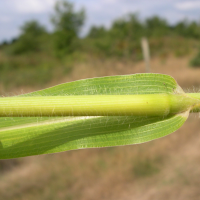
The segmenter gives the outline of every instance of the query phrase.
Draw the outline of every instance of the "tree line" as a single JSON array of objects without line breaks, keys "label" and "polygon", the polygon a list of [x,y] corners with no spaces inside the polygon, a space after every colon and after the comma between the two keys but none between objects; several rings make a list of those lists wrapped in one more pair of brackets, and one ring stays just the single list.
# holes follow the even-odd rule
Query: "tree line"
[{"label": "tree line", "polygon": [[[158,40],[165,37],[180,37],[185,38],[200,39],[200,22],[184,20],[172,25],[165,19],[155,16],[142,20],[141,21],[137,14],[129,14],[121,18],[114,21],[109,29],[107,29],[103,26],[92,26],[87,35],[83,38],[79,38],[79,35],[86,19],[86,11],[83,9],[75,11],[73,4],[64,0],[60,0],[55,4],[54,13],[50,19],[54,28],[52,33],[49,33],[46,28],[37,21],[34,20],[26,22],[21,28],[21,33],[19,37],[12,40],[12,47],[9,52],[12,54],[21,54],[33,52],[48,51],[51,49],[54,55],[58,57],[69,55],[75,51],[84,51],[94,52],[108,56],[116,55],[114,56],[135,55],[140,55],[136,52],[140,51],[140,43],[141,37],[146,37],[153,40]],[[0,45],[2,46],[6,46],[6,41]]]}]

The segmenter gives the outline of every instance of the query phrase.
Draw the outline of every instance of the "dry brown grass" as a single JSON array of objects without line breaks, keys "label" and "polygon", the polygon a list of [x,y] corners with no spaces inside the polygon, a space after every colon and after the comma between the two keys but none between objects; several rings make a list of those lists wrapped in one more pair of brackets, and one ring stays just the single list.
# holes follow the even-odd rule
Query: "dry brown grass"
[{"label": "dry brown grass", "polygon": [[[0,199],[24,200],[41,199],[45,200],[58,199],[79,199],[83,200],[102,199],[120,199],[126,200],[130,199],[145,200],[154,199],[163,200],[167,199],[186,200],[190,199],[195,200],[200,199],[200,167],[200,155],[199,153],[200,139],[199,135],[200,129],[199,117],[193,115],[187,121],[183,127],[174,133],[166,137],[150,142],[138,145],[97,149],[91,149],[72,151],[62,153],[17,159],[21,164],[12,169],[8,172],[0,173]],[[144,72],[145,67],[143,62],[139,63],[135,63],[128,61],[125,62],[113,60],[93,60],[89,63],[78,63],[70,75],[59,81],[52,81],[51,85],[83,78],[112,75],[129,74]],[[152,72],[169,74],[173,76],[183,88],[192,88],[200,85],[200,78],[199,80],[200,69],[192,69],[188,67],[188,62],[189,58],[179,58],[169,57],[164,60],[158,59],[152,59]],[[22,88],[26,91],[31,91],[33,88]]]}]

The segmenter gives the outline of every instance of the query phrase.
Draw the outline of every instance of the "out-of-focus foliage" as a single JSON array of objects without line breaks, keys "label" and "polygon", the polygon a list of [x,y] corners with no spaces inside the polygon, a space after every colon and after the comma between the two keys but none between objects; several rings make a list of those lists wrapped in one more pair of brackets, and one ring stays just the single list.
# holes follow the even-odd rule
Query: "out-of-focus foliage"
[{"label": "out-of-focus foliage", "polygon": [[182,36],[186,38],[193,38],[200,39],[200,24],[199,24],[196,22],[191,22],[184,20],[186,21],[182,21],[176,24],[176,27],[175,25],[174,29],[176,33],[177,34]]},{"label": "out-of-focus foliage", "polygon": [[158,17],[159,16],[154,16],[154,17],[146,19],[145,28],[144,26],[146,33],[146,35],[149,37],[153,37],[157,38],[158,37],[167,36],[170,32],[170,27],[167,21]]},{"label": "out-of-focus foliage", "polygon": [[37,51],[41,50],[42,40],[42,35],[43,37],[46,33],[46,30],[44,26],[40,25],[38,21],[32,20],[34,21],[29,21],[24,24],[21,28],[21,34],[19,38],[17,39],[13,39],[10,44],[14,43],[14,46],[12,52],[14,54],[22,54],[24,53]]},{"label": "out-of-focus foliage", "polygon": [[[80,32],[85,20],[86,15],[83,9],[78,10],[74,8],[74,5],[66,0],[59,0],[55,5],[55,10],[50,19],[54,27],[53,32],[48,32],[45,27],[36,21],[27,21],[21,28],[21,34],[18,38],[14,38],[10,41],[3,41],[0,45],[0,80],[4,86],[18,85],[19,87],[25,84],[33,85],[37,84],[42,85],[50,82],[52,76],[56,77],[60,77],[69,73],[73,67],[75,62],[86,62],[83,60],[91,58],[103,60],[107,58],[138,61],[143,59],[141,44],[141,37],[147,37],[149,42],[151,57],[158,56],[163,62],[170,55],[174,55],[178,57],[188,56],[190,53],[198,51],[200,38],[200,23],[193,21],[184,20],[173,25],[169,24],[167,20],[157,16],[153,16],[141,21],[139,14],[129,14],[114,21],[109,28],[104,26],[93,26],[85,37],[80,38]],[[191,62],[191,66],[200,66],[200,53]]]},{"label": "out-of-focus foliage", "polygon": [[[183,21],[178,23],[174,25],[170,25],[166,20],[161,18],[157,16],[154,16],[141,21],[137,14],[130,14],[126,16],[113,22],[113,23],[110,29],[106,29],[102,26],[98,27],[95,26],[91,27],[86,40],[88,44],[90,44],[95,51],[106,56],[113,56],[131,58],[135,60],[139,60],[142,59],[142,53],[140,45],[140,41],[142,37],[146,37],[149,39],[152,55],[159,53],[163,51],[171,52],[176,51],[174,53],[178,56],[186,55],[188,51],[187,47],[185,47],[187,42],[186,41],[180,44],[176,45],[177,41],[180,41],[181,38],[194,39],[200,39],[200,24],[196,22]],[[174,38],[174,44],[166,42],[169,38]],[[163,48],[164,46],[168,48],[167,50]],[[166,52],[162,53],[166,54]]]},{"label": "out-of-focus foliage", "polygon": [[101,37],[106,34],[106,30],[104,26],[96,27],[98,26],[92,26],[88,35],[88,37],[93,38],[97,38]]},{"label": "out-of-focus foliage", "polygon": [[191,60],[191,66],[194,67],[200,67],[200,48],[199,51],[195,57]]},{"label": "out-of-focus foliage", "polygon": [[[124,57],[131,55],[137,59],[135,55],[136,55],[139,50],[140,52],[140,39],[144,34],[144,29],[143,25],[138,18],[138,16],[134,14],[130,14],[124,18],[119,19],[113,22],[113,23],[110,29],[106,29],[103,27],[92,27],[86,39],[90,41],[89,42],[98,53],[103,54],[107,56],[126,56]],[[133,41],[135,42],[130,42]]]},{"label": "out-of-focus foliage", "polygon": [[70,3],[66,1],[58,1],[55,6],[55,12],[51,20],[54,26],[55,31],[54,36],[54,44],[56,55],[60,57],[64,56],[74,51],[75,49],[75,41],[77,38],[85,19],[85,13],[83,9],[79,11],[75,12],[73,4]]},{"label": "out-of-focus foliage", "polygon": [[178,57],[186,55],[190,52],[190,49],[198,47],[198,43],[193,47],[187,42],[190,40],[200,40],[200,23],[184,20],[172,25],[167,22],[167,20],[157,16],[150,17],[142,21],[137,14],[129,14],[119,19],[116,19],[108,29],[103,26],[92,26],[87,35],[83,38],[79,37],[81,29],[84,23],[86,15],[84,9],[79,10],[75,10],[74,5],[64,0],[59,0],[55,5],[54,13],[51,17],[51,21],[54,27],[53,33],[46,32],[45,28],[36,21],[27,22],[21,27],[22,32],[19,37],[12,40],[9,44],[5,41],[1,44],[1,48],[5,49],[5,52],[16,54],[23,54],[32,52],[36,53],[40,51],[47,53],[53,57],[57,56],[59,58],[68,57],[75,52],[83,52],[91,55],[103,57],[113,57],[137,60],[142,60],[141,39],[143,37],[147,37],[149,41],[152,56],[157,55],[165,56],[168,54],[174,54]]}]

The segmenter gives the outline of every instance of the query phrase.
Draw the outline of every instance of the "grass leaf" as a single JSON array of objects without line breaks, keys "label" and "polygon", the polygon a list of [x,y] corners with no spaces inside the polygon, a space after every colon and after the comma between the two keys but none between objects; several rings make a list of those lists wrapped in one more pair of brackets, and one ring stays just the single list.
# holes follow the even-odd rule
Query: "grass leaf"
[{"label": "grass leaf", "polygon": [[[69,150],[86,148],[125,145],[141,143],[162,137],[175,131],[183,125],[187,118],[189,112],[179,114],[166,116],[121,116],[73,117],[5,117],[0,118],[0,159],[4,159],[58,152]],[[167,75],[155,74],[137,74],[133,75],[107,77],[88,79],[62,84],[54,87],[22,95],[23,97],[40,96],[54,96],[77,95],[122,95],[145,94],[171,94],[182,93],[182,91],[173,78]]]}]

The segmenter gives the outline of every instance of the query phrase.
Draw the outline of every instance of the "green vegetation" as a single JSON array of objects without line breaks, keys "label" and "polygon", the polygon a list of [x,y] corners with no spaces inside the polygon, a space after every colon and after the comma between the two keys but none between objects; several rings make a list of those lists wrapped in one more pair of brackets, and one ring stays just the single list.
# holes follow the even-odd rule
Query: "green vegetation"
[{"label": "green vegetation", "polygon": [[[168,76],[152,74],[97,78],[84,80],[63,84],[47,89],[16,97],[0,98],[0,115],[4,120],[0,122],[1,135],[0,158],[10,158],[64,151],[73,149],[112,146],[141,143],[165,136],[181,127],[186,120],[190,111],[199,113],[199,94],[184,94],[174,79]],[[159,56],[164,59],[170,54],[174,54],[178,57],[189,54],[192,48],[199,47],[196,41],[200,38],[198,34],[199,24],[192,22],[181,22],[173,26],[169,25],[167,21],[155,16],[141,21],[137,14],[130,14],[113,22],[112,26],[108,30],[104,27],[92,27],[87,36],[79,38],[80,31],[85,21],[85,10],[75,11],[73,4],[63,1],[58,1],[55,6],[55,11],[51,18],[54,28],[52,33],[47,32],[45,27],[35,21],[26,22],[21,29],[21,35],[10,44],[4,42],[1,46],[0,73],[1,84],[5,87],[18,87],[26,85],[35,87],[47,84],[54,79],[61,79],[72,70],[77,62],[85,63],[90,58],[104,61],[104,59],[132,60],[137,61],[142,58],[140,42],[142,36],[148,37],[152,56]],[[101,116],[96,118],[91,116]]]},{"label": "green vegetation", "polygon": [[191,66],[194,67],[200,67],[200,48],[197,54],[191,61]]},{"label": "green vegetation", "polygon": [[[142,58],[142,54],[141,50],[140,43],[141,38],[145,36],[149,39],[150,43],[151,51],[152,55],[158,55],[164,51],[168,54],[174,54],[178,51],[181,52],[177,54],[187,55],[189,53],[188,48],[191,44],[191,42],[188,46],[188,41],[194,39],[192,40],[200,39],[200,24],[193,22],[188,22],[186,21],[180,22],[172,26],[165,20],[156,16],[147,19],[143,21],[139,19],[138,15],[134,14],[130,14],[126,16],[113,22],[111,28],[107,30],[103,27],[92,27],[86,39],[87,42],[99,53],[107,56],[111,56],[124,57],[128,59],[140,60]],[[187,42],[185,41],[187,38]]]},{"label": "green vegetation", "polygon": [[[0,158],[8,158],[63,151],[73,149],[131,144],[144,142],[164,136],[178,129],[187,119],[189,111],[199,112],[199,94],[189,94],[185,96],[171,77],[160,75],[151,74],[120,77],[110,77],[98,79],[91,79],[68,83],[19,97],[5,98],[0,98],[0,115],[6,119],[0,123],[2,138],[0,148]],[[28,21],[21,28],[21,35],[10,43],[3,42],[0,48],[0,85],[8,88],[34,85],[35,87],[47,84],[54,79],[61,79],[73,69],[76,63],[83,62],[96,58],[97,60],[114,59],[124,61],[130,60],[137,61],[142,59],[141,44],[141,37],[148,37],[152,56],[158,56],[164,59],[169,55],[173,54],[178,57],[187,55],[195,51],[199,46],[197,42],[200,38],[199,30],[200,24],[193,22],[183,21],[172,26],[165,20],[155,16],[142,21],[137,14],[130,14],[113,22],[112,26],[108,29],[102,26],[98,27],[93,26],[84,38],[79,37],[81,29],[85,21],[85,10],[75,11],[73,4],[66,1],[58,1],[55,6],[55,13],[50,17],[55,29],[50,34],[44,26],[35,21]],[[37,143],[43,143],[47,133],[49,139],[45,143],[44,147],[37,148]],[[198,56],[192,61],[192,65],[198,65]],[[147,132],[139,138],[138,134],[141,131]],[[83,116],[83,118],[75,117],[69,118],[68,115]],[[65,131],[69,132],[69,142],[66,138]],[[101,130],[100,135],[96,134],[96,129]],[[103,143],[105,137],[109,138],[107,143]],[[88,117],[84,116],[101,116],[100,118]],[[138,121],[139,127],[135,125],[134,121]],[[162,128],[170,125],[169,129]],[[108,127],[101,126],[108,123]],[[113,103],[108,105],[107,101]],[[53,140],[57,141],[52,145]],[[151,129],[156,125],[156,129]],[[124,98],[128,100],[125,103]],[[134,87],[133,91],[129,90]]]},{"label": "green vegetation", "polygon": [[8,91],[10,88],[14,88],[24,86],[32,86],[36,87],[47,84],[53,79],[59,79],[64,76],[70,73],[73,67],[74,63],[72,59],[77,57],[76,55],[66,58],[62,60],[53,57],[49,58],[49,55],[42,53],[42,56],[38,53],[32,53],[28,55],[5,56],[0,60],[0,82]]},{"label": "green vegetation", "polygon": [[199,112],[200,108],[200,94],[185,94],[172,77],[160,74],[136,74],[134,75],[105,77],[82,80],[59,85],[54,87],[15,97],[0,98],[0,115],[2,118],[0,125],[1,144],[0,149],[0,158],[4,159],[58,152],[76,149],[100,147],[125,145],[141,143],[153,140],[168,135],[181,127],[188,117],[190,111],[195,112]]},{"label": "green vegetation", "polygon": [[[164,136],[158,131],[159,127],[167,134],[176,130],[176,133],[160,139],[138,145],[130,145],[118,147],[87,149],[40,156],[33,156],[29,158],[23,158],[0,160],[0,199],[10,200],[45,199],[116,199],[137,198],[154,199],[198,199],[200,184],[199,180],[200,172],[199,167],[200,163],[198,149],[200,144],[199,137],[200,124],[198,115],[192,114],[181,129],[177,130],[186,119],[182,117],[174,116],[174,118],[161,118],[162,125],[157,127],[159,117],[154,120],[150,117],[114,116],[101,117],[101,120],[89,121],[89,116],[78,121],[67,121],[67,117],[63,117],[63,125],[58,117],[26,117],[22,118],[14,117],[1,117],[0,124],[1,139],[0,146],[0,156],[15,152],[15,156],[26,156],[26,147],[31,151],[30,155],[36,154],[51,153],[50,151],[65,151],[70,144],[77,145],[77,148],[84,148],[82,145],[90,141],[97,142],[95,122],[97,122],[103,132],[99,137],[104,141],[117,135],[120,141],[124,140],[130,136],[129,141],[138,135],[138,129],[141,130],[140,125],[146,123],[147,128],[157,128],[158,137]],[[42,24],[37,23],[45,32],[37,36],[35,42],[35,48],[24,51],[17,52],[20,37],[14,38],[10,41],[3,41],[0,46],[0,95],[9,96],[23,94],[27,92],[41,89],[65,82],[86,78],[144,72],[143,62],[139,62],[142,58],[140,43],[140,37],[147,36],[150,45],[152,60],[152,72],[169,74],[174,77],[187,92],[198,91],[200,83],[199,74],[199,69],[188,68],[188,60],[194,55],[198,53],[199,45],[199,24],[185,21],[170,26],[167,21],[159,17],[155,17],[163,27],[159,31],[159,26],[146,30],[136,37],[136,28],[128,30],[133,33],[130,38],[127,34],[122,35],[122,28],[111,35],[112,26],[109,28],[93,26],[86,36],[79,38],[80,32],[73,39],[69,51],[57,48],[56,42],[56,30],[55,25],[52,32],[48,32]],[[58,85],[51,95],[64,95],[61,91],[71,95],[89,95],[82,89],[87,87],[87,83],[77,90],[73,86],[70,91],[65,83],[62,88]],[[105,95],[116,92],[115,95],[120,94],[121,83],[116,86],[113,81],[113,86]],[[105,91],[105,84],[99,88],[96,84],[90,87],[90,94],[98,94],[93,91]],[[123,88],[126,94],[133,92],[128,86],[133,85],[130,80]],[[136,15],[132,16],[137,18],[142,27],[154,16],[143,21]],[[50,95],[49,90],[32,93],[32,95]],[[75,133],[84,136],[84,130],[88,133],[87,137],[83,137],[77,141],[76,136],[72,137]],[[130,19],[128,15],[121,19],[128,25]],[[186,93],[191,97],[198,99],[199,94]],[[32,132],[32,125],[42,125]],[[169,88],[163,84],[159,92]],[[171,130],[166,130],[167,119]],[[152,135],[149,131],[146,136]],[[77,124],[78,128],[73,129]],[[194,27],[192,32],[190,27]],[[138,123],[138,127],[133,125]],[[66,138],[69,133],[70,137]],[[198,111],[198,107],[194,111]]]},{"label": "green vegetation", "polygon": [[73,4],[70,3],[65,1],[58,1],[55,6],[55,14],[53,15],[51,20],[54,26],[54,44],[56,56],[61,57],[68,55],[74,51],[78,47],[75,43],[81,28],[84,22],[85,18],[85,14],[84,10],[79,10],[81,11],[75,12],[74,9]]},{"label": "green vegetation", "polygon": [[[196,22],[183,21],[171,26],[166,20],[156,16],[148,18],[142,21],[137,14],[129,14],[121,18],[114,21],[109,29],[102,27],[93,26],[85,37],[81,38],[79,37],[86,18],[86,13],[83,9],[79,10],[75,10],[73,4],[63,0],[59,0],[55,5],[55,9],[50,19],[54,28],[52,32],[48,32],[45,27],[35,20],[27,21],[21,28],[21,35],[17,38],[13,38],[11,42],[5,41],[0,45],[0,85],[3,85],[6,90],[9,90],[15,86],[20,87],[25,85],[28,87],[46,86],[53,79],[61,79],[71,72],[77,62],[93,63],[94,59],[102,61],[106,59],[114,59],[124,61],[130,60],[135,62],[143,59],[140,41],[143,36],[148,37],[152,57],[158,57],[164,60],[170,55],[174,55],[177,57],[187,56],[197,51],[199,47],[200,31],[200,24]],[[190,62],[192,66],[199,66],[199,55]]]},{"label": "green vegetation", "polygon": [[142,21],[137,14],[129,14],[121,18],[114,21],[109,29],[102,26],[99,27],[95,26],[91,27],[87,35],[83,38],[79,38],[80,32],[86,18],[86,12],[82,9],[78,11],[75,11],[73,4],[63,0],[59,0],[55,5],[55,11],[50,20],[55,28],[52,33],[47,32],[45,27],[41,25],[36,21],[27,21],[21,28],[21,34],[19,38],[15,39],[9,44],[5,40],[1,45],[1,49],[7,53],[18,54],[26,54],[29,52],[35,52],[41,51],[49,54],[52,56],[57,56],[60,58],[68,56],[74,52],[85,52],[94,55],[108,57],[112,56],[122,58],[122,57],[136,60],[140,60],[142,57],[140,43],[141,38],[145,36],[149,39],[152,55],[158,55],[164,51],[168,54],[173,53],[178,56],[186,55],[190,52],[188,49],[192,49],[198,47],[199,43],[193,42],[200,39],[200,24],[192,21],[190,22],[186,20],[173,25],[169,24],[165,19],[155,16],[148,18]]},{"label": "green vegetation", "polygon": [[37,21],[28,21],[30,22],[26,22],[21,28],[21,34],[20,36],[15,43],[11,52],[11,53],[16,55],[19,54],[26,54],[32,52],[37,52],[42,50],[42,37],[46,37],[45,36],[47,33],[44,26],[40,25]]}]

